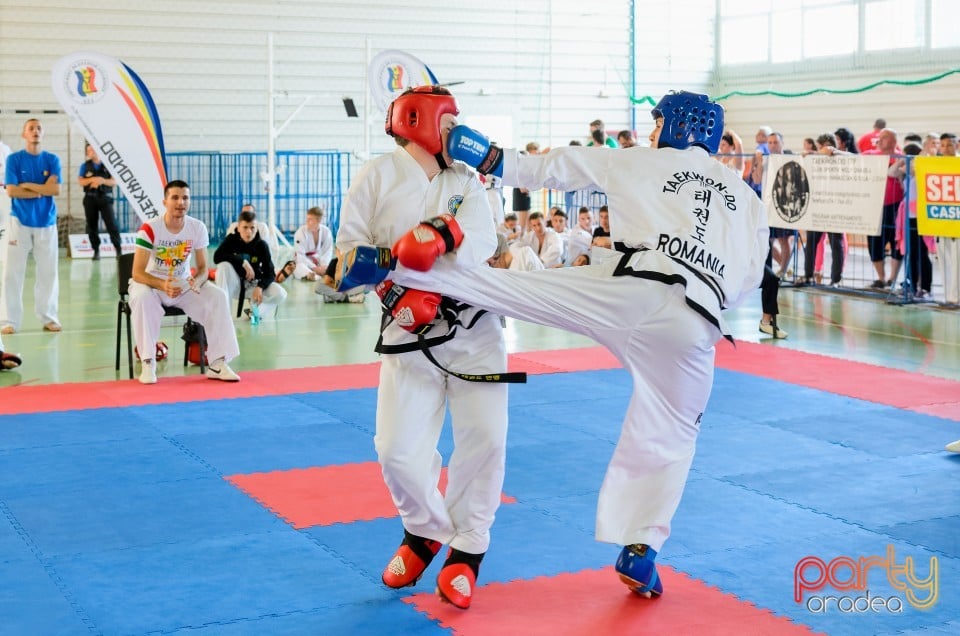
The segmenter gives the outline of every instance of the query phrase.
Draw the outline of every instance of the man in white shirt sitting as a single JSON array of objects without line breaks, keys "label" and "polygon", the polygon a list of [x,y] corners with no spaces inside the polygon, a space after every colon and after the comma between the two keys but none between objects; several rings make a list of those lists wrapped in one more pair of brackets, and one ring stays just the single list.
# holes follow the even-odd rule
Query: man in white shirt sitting
[{"label": "man in white shirt sitting", "polygon": [[570,229],[567,241],[567,247],[565,265],[572,266],[578,257],[583,254],[590,254],[594,230],[592,213],[588,207],[580,207],[578,215],[578,220],[577,225]]},{"label": "man in white shirt sitting", "polygon": [[545,226],[542,212],[532,212],[529,217],[527,230],[516,244],[529,246],[539,258],[545,268],[563,267],[563,245],[561,239],[553,229]]}]

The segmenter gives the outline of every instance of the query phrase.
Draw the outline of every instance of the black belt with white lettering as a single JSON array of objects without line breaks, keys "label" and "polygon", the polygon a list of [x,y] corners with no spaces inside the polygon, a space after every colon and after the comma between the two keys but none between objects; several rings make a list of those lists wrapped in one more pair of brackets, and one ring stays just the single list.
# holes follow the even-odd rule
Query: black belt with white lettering
[{"label": "black belt with white lettering", "polygon": [[524,372],[510,372],[483,374],[468,374],[452,371],[446,368],[439,363],[430,351],[432,347],[438,346],[454,338],[458,327],[462,326],[466,330],[471,329],[486,311],[480,310],[468,324],[464,325],[460,320],[459,314],[470,306],[464,303],[460,303],[443,295],[440,307],[440,313],[448,322],[450,329],[446,335],[426,339],[423,333],[418,334],[417,341],[392,345],[384,344],[382,333],[393,320],[392,316],[385,310],[381,326],[381,334],[375,347],[375,352],[383,354],[397,354],[415,351],[421,351],[427,359],[444,373],[468,382],[497,383],[526,383],[528,375]]},{"label": "black belt with white lettering", "polygon": [[[615,276],[631,276],[659,282],[669,285],[679,284],[686,288],[688,283],[686,278],[678,274],[671,274],[653,270],[635,270],[627,266],[629,259],[637,252],[649,251],[649,248],[635,248],[627,246],[621,242],[615,242],[613,248],[624,255],[619,262],[613,274]],[[690,271],[696,278],[704,283],[716,296],[718,303],[718,313],[723,306],[724,296],[717,283],[713,279],[694,269],[681,260],[665,255],[670,259]],[[722,334],[723,330],[718,318],[708,309],[685,295],[685,300],[688,306],[716,327]],[[734,342],[732,336],[724,334],[724,337],[732,343]]]}]

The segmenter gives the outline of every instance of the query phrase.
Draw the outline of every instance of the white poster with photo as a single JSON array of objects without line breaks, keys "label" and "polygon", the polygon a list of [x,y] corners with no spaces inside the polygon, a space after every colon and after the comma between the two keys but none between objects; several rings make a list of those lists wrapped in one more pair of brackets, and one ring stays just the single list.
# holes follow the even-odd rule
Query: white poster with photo
[{"label": "white poster with photo", "polygon": [[780,228],[835,232],[865,235],[880,235],[883,205],[889,159],[883,155],[840,155],[832,156],[817,154],[802,156],[784,154],[767,156],[762,198],[767,207],[769,226]]}]

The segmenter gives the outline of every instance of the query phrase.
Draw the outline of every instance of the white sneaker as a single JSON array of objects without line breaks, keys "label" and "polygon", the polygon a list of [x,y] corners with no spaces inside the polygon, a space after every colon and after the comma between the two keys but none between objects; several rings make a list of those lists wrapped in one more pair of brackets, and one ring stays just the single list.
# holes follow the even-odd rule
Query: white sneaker
[{"label": "white sneaker", "polygon": [[359,304],[365,302],[365,294],[361,292],[361,293],[352,294],[348,295],[348,299],[350,303]]},{"label": "white sneaker", "polygon": [[953,442],[946,445],[945,450],[955,453],[960,453],[960,440],[958,440]]},{"label": "white sneaker", "polygon": [[774,325],[761,321],[759,325],[759,331],[763,333],[771,336],[776,339],[785,339],[788,337],[788,333],[778,327],[774,327]]},{"label": "white sneaker", "polygon": [[153,384],[157,383],[156,366],[155,360],[143,360],[141,373],[139,377],[139,382],[143,384]]},{"label": "white sneaker", "polygon": [[205,374],[208,379],[220,380],[230,382],[236,382],[240,381],[240,376],[233,371],[225,362],[222,357],[206,367]]}]

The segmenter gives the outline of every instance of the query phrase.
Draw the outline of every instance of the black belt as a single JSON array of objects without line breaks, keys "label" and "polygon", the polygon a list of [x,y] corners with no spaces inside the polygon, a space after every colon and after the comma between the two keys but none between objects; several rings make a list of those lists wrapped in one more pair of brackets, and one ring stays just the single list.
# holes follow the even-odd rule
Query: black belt
[{"label": "black belt", "polygon": [[428,360],[443,372],[465,381],[471,382],[494,383],[526,383],[528,375],[524,372],[510,372],[483,374],[467,374],[449,370],[439,363],[430,351],[431,347],[436,347],[453,339],[459,326],[469,330],[476,324],[479,319],[486,311],[482,310],[478,311],[469,324],[463,324],[459,318],[459,314],[470,306],[444,296],[441,301],[440,312],[450,325],[450,329],[446,335],[430,338],[426,338],[424,334],[418,334],[417,341],[391,345],[383,343],[383,332],[393,319],[385,310],[381,326],[381,333],[375,348],[375,352],[383,354],[399,354],[414,351],[421,351]]},{"label": "black belt", "polygon": [[[680,284],[686,289],[688,281],[684,276],[651,270],[637,270],[627,267],[627,263],[632,255],[638,252],[649,251],[649,248],[632,248],[618,241],[614,246],[617,251],[624,254],[613,273],[614,276],[630,276],[660,282],[667,285]],[[705,284],[716,295],[718,302],[718,312],[722,307],[724,297],[717,284],[713,279],[694,269],[682,261],[667,255],[670,259],[686,268]],[[707,308],[685,295],[685,301],[688,306],[717,328],[723,334],[723,330],[717,317]],[[732,336],[724,334],[724,338],[735,344]]]}]

